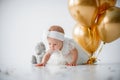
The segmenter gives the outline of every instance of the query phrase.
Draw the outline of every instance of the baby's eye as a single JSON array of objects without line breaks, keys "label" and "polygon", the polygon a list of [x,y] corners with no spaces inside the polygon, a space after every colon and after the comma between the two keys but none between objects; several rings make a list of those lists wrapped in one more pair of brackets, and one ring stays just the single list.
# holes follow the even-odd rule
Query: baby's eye
[{"label": "baby's eye", "polygon": [[53,44],[56,45],[58,44]]}]

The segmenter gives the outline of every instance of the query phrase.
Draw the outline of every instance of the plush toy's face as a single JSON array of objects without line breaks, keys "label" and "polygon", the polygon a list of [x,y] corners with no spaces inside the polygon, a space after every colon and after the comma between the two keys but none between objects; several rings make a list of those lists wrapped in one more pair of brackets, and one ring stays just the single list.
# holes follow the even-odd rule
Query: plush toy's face
[{"label": "plush toy's face", "polygon": [[41,55],[46,49],[44,44],[45,43],[41,42],[36,46],[36,53],[37,55]]}]

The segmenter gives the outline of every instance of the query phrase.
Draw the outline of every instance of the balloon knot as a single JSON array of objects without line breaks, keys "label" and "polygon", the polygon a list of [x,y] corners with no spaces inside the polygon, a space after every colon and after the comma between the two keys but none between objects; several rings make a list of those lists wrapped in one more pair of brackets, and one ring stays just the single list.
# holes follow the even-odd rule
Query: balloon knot
[{"label": "balloon knot", "polygon": [[94,64],[95,63],[97,58],[95,57],[90,57],[88,61],[87,60],[87,64]]}]

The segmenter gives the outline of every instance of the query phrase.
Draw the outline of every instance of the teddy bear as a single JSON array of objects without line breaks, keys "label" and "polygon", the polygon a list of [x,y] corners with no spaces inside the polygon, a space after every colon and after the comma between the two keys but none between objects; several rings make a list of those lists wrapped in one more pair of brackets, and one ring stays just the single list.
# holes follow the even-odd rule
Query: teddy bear
[{"label": "teddy bear", "polygon": [[35,50],[35,55],[32,55],[32,64],[37,64],[41,62],[46,50],[46,48],[43,42],[40,42],[36,45]]}]

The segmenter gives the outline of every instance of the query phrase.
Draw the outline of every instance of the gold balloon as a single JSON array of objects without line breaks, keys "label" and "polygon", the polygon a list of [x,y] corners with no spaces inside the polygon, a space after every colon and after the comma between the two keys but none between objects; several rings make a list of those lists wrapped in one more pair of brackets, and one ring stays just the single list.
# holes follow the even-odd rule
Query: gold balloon
[{"label": "gold balloon", "polygon": [[86,27],[82,26],[79,24],[75,25],[75,26],[73,30],[73,37],[76,42],[86,51],[90,54],[92,55],[90,56],[92,56],[99,46],[100,44],[100,39],[97,32],[96,26],[94,26],[90,29]]},{"label": "gold balloon", "polygon": [[99,14],[103,14],[107,9],[113,6],[115,6],[117,0],[97,0],[98,2],[98,4]]},{"label": "gold balloon", "polygon": [[89,27],[94,23],[97,15],[98,11],[96,0],[69,0],[68,5],[68,7],[72,17],[79,23],[84,26]]},{"label": "gold balloon", "polygon": [[98,26],[97,29],[98,27],[98,32],[101,39],[103,41],[107,43],[111,42],[119,38],[120,36],[120,8],[116,7],[113,7],[109,8],[107,11],[106,9],[106,13],[102,14],[98,19]]}]

